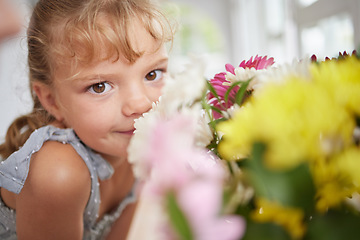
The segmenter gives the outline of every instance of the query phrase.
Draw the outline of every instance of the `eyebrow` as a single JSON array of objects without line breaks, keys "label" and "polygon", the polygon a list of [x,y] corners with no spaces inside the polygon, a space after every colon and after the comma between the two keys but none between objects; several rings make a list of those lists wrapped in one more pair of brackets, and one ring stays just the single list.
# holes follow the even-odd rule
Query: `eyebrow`
[{"label": "eyebrow", "polygon": [[69,80],[77,82],[83,82],[85,80],[90,80],[90,81],[94,80],[107,78],[107,79],[116,77],[118,75],[116,74],[100,74],[96,73],[98,74],[93,74],[87,75],[80,77],[76,77],[76,76],[66,79]]},{"label": "eyebrow", "polygon": [[163,57],[165,58],[162,58],[156,61],[155,63],[148,66],[148,69],[154,69],[158,66],[164,64],[168,62],[168,57]]},{"label": "eyebrow", "polygon": [[[118,74],[102,74],[96,73],[83,76],[79,77],[77,76],[81,73],[79,73],[67,79],[68,80],[77,81],[75,82],[80,82],[85,80],[89,80],[104,79],[114,78],[118,77]],[[156,62],[146,67],[148,69],[154,69],[159,65],[161,65],[167,63],[169,59],[168,56],[160,58]]]}]

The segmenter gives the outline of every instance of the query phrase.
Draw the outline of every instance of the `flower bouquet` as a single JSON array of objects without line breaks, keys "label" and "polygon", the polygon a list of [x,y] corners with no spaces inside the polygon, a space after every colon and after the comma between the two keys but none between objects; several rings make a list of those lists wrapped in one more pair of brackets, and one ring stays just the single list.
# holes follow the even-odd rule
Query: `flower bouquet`
[{"label": "flower bouquet", "polygon": [[241,63],[237,68],[227,63],[225,72],[217,74],[210,81],[204,78],[202,64],[192,64],[187,70],[167,82],[163,95],[158,103],[154,104],[153,109],[135,122],[136,131],[129,147],[129,161],[133,164],[135,175],[144,183],[141,198],[151,202],[150,208],[157,209],[158,216],[151,239],[194,239],[198,240],[273,239],[358,239],[360,235],[360,202],[358,193],[360,189],[360,149],[359,145],[360,105],[360,61],[355,51],[352,55],[340,54],[338,58],[317,61],[315,57],[283,65],[275,66],[273,58],[257,56]]}]

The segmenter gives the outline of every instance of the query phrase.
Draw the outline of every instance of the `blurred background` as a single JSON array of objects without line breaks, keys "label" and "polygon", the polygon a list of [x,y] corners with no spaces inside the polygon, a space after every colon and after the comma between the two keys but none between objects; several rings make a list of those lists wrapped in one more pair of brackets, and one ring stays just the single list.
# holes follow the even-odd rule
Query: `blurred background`
[{"label": "blurred background", "polygon": [[[170,70],[177,71],[188,61],[191,54],[202,58],[206,66],[205,77],[210,78],[217,72],[223,71],[226,63],[237,65],[242,61],[256,55],[274,57],[277,64],[304,58],[315,54],[321,60],[327,56],[331,58],[344,51],[350,53],[360,46],[360,0],[159,0],[167,13],[178,22],[179,26],[171,52],[171,60]],[[32,107],[28,86],[26,62],[26,41],[25,37],[26,27],[32,7],[36,0],[9,0],[15,5],[21,16],[23,23],[23,29],[14,37],[8,39],[0,44],[0,81],[2,92],[0,96],[0,142],[5,135],[7,128],[14,118],[29,111]]]},{"label": "blurred background", "polygon": [[173,10],[180,22],[180,26],[175,45],[174,55],[185,55],[189,52],[209,55],[210,64],[212,69],[208,69],[210,75],[219,67],[223,69],[224,62],[238,65],[241,61],[257,54],[274,57],[277,63],[290,62],[295,59],[303,58],[309,55],[316,54],[319,59],[336,56],[341,51],[350,52],[360,46],[360,0],[163,0],[169,7],[178,10]]}]

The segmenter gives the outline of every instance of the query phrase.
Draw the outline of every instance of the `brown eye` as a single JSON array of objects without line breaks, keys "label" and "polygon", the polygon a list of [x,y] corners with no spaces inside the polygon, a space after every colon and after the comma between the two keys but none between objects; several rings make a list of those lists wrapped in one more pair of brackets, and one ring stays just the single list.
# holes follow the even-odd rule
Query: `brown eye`
[{"label": "brown eye", "polygon": [[110,90],[111,89],[111,85],[105,82],[99,82],[101,83],[92,84],[94,85],[90,86],[89,90],[91,93],[98,94],[102,94]]},{"label": "brown eye", "polygon": [[103,83],[97,83],[99,84],[94,84],[92,87],[94,91],[94,92],[98,93],[102,93],[105,89],[105,84]]},{"label": "brown eye", "polygon": [[153,81],[157,80],[162,77],[163,71],[161,70],[156,70],[149,72],[145,77],[145,79],[148,81]]}]

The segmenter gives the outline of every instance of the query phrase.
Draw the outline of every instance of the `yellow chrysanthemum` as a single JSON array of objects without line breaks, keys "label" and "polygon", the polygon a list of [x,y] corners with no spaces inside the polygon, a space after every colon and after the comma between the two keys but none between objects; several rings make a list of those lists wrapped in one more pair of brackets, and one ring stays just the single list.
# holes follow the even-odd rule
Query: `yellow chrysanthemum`
[{"label": "yellow chrysanthemum", "polygon": [[348,179],[342,177],[340,173],[336,163],[328,159],[326,160],[322,161],[318,160],[312,167],[312,172],[313,178],[316,188],[316,208],[318,212],[324,213],[330,208],[338,206],[345,198],[350,196],[353,191],[352,187],[349,183]]},{"label": "yellow chrysanthemum", "polygon": [[218,130],[225,134],[223,140],[219,145],[219,151],[222,156],[227,159],[235,159],[240,156],[248,155],[254,142],[263,142],[267,145],[266,158],[267,163],[270,167],[277,168],[293,167],[305,159],[315,159],[328,154],[350,143],[355,123],[346,110],[335,102],[331,94],[321,86],[305,79],[291,78],[282,85],[276,84],[270,84],[264,87],[250,102],[234,115],[233,119],[219,124]]},{"label": "yellow chrysanthemum", "polygon": [[360,189],[360,149],[354,146],[353,146],[332,157],[322,161],[318,160],[312,167],[313,177],[317,190],[317,200],[316,207],[318,211],[323,212],[327,211],[329,208],[338,206],[341,203],[347,198]]},{"label": "yellow chrysanthemum", "polygon": [[306,229],[304,223],[304,212],[300,209],[282,206],[277,203],[269,201],[265,199],[257,199],[256,203],[257,209],[253,212],[252,212],[251,216],[253,220],[261,223],[270,222],[274,223],[281,226],[289,232],[293,239],[300,239],[304,234]]},{"label": "yellow chrysanthemum", "polygon": [[328,61],[322,62],[318,65],[312,65],[310,71],[313,77],[314,81],[322,86],[333,95],[336,102],[354,112],[360,116],[360,60],[356,56],[352,56],[340,61]]},{"label": "yellow chrysanthemum", "polygon": [[316,198],[317,199],[316,206],[317,211],[321,212],[322,213],[326,212],[329,208],[337,207],[341,203],[348,197],[350,197],[353,192],[354,194],[354,189],[352,188],[345,188],[342,184],[335,181],[331,181],[318,188]]},{"label": "yellow chrysanthemum", "polygon": [[355,146],[354,146],[350,148],[349,148],[341,154],[336,157],[335,162],[336,162],[338,171],[339,171],[347,177],[348,177],[351,182],[355,187],[360,188],[360,148]]}]

